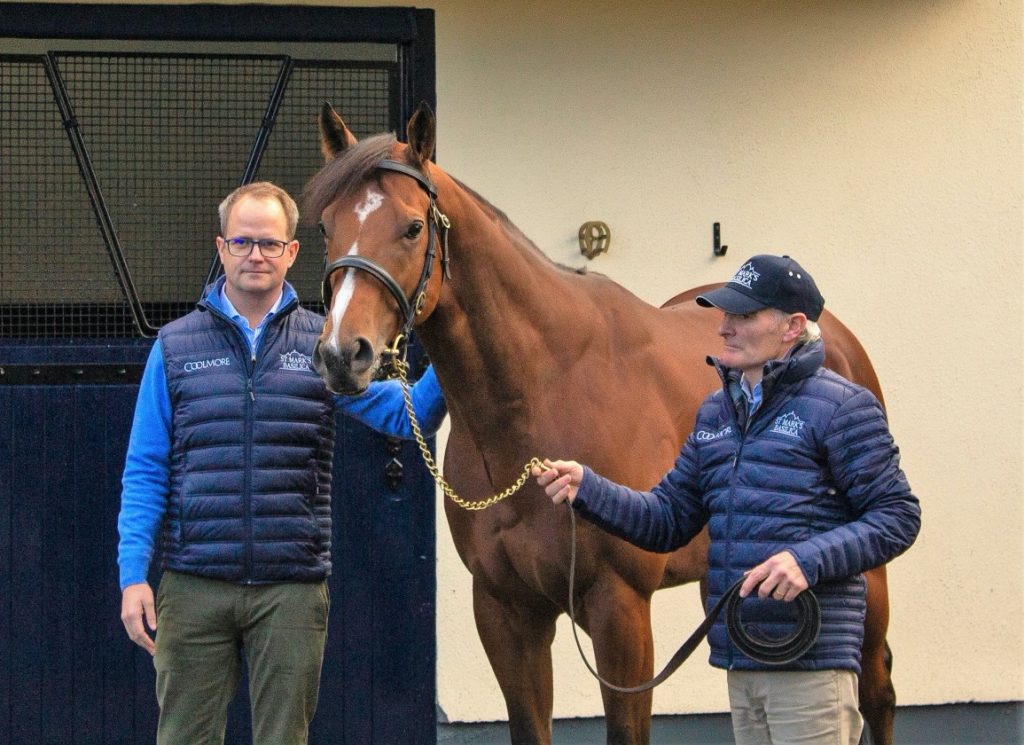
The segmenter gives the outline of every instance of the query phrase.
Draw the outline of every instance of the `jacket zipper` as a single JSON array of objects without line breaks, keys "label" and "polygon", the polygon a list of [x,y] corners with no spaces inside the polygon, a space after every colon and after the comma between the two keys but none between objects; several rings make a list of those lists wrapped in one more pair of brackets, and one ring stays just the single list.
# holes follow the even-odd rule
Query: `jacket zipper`
[{"label": "jacket zipper", "polygon": [[245,407],[245,476],[243,497],[246,535],[244,576],[243,583],[250,585],[255,582],[253,560],[254,532],[252,508],[252,439],[254,428],[254,405],[256,400],[254,386],[255,372],[258,366],[257,347],[264,347],[263,341],[269,343],[268,338],[276,329],[284,315],[279,311],[278,315],[268,323],[254,345],[249,347],[248,340],[237,326],[235,327],[249,351],[249,366],[247,380],[247,386],[249,397]]},{"label": "jacket zipper", "polygon": [[[251,493],[252,487],[252,441],[255,394],[253,382],[257,365],[257,353],[255,347],[249,345],[247,336],[231,320],[218,309],[203,302],[201,305],[227,322],[237,333],[241,342],[243,351],[247,349],[250,353],[242,358],[248,360],[247,379],[246,385],[248,396],[244,406],[244,470],[245,474],[242,495],[244,511],[244,521],[246,537],[242,584],[250,585],[254,583],[253,572],[253,544],[254,536]],[[297,302],[294,298],[280,308],[277,314],[263,331],[263,335],[267,335],[279,325],[280,321]]]},{"label": "jacket zipper", "polygon": [[[248,401],[245,402],[244,465],[243,501],[246,539],[245,546],[245,559],[243,575],[243,584],[253,584],[253,540],[254,536],[252,510],[252,444],[254,407],[255,399],[253,381],[256,365],[256,355],[254,349],[250,349],[247,381]],[[239,329],[243,343],[248,347],[248,341]]]},{"label": "jacket zipper", "polygon": [[[738,464],[744,445],[747,428],[749,424],[749,418],[745,419],[741,428],[739,416],[732,401],[727,389],[724,404],[729,406],[730,418],[735,423],[738,440],[732,463],[732,469],[730,477],[726,534],[731,537],[733,533],[735,490],[736,492],[736,477],[738,470]],[[734,653],[733,646],[730,642],[726,647],[728,651],[727,669],[732,669],[734,664]],[[727,543],[725,562],[726,567],[731,566],[732,542],[731,538]]]},{"label": "jacket zipper", "polygon": [[[738,466],[752,422],[764,409],[765,401],[762,397],[761,405],[751,414],[745,396],[742,403],[747,409],[744,414],[742,427],[740,423],[740,416],[727,388],[725,394],[725,402],[729,407],[731,419],[735,423],[738,436],[737,448],[733,458],[730,479],[727,527],[727,535],[733,536],[734,507]],[[727,647],[729,656],[728,663],[728,669],[732,669],[734,662],[734,651],[731,642]],[[731,540],[727,543],[726,566],[731,566],[731,550],[733,541]]]},{"label": "jacket zipper", "polygon": [[[733,537],[733,509],[739,461],[746,443],[747,436],[755,419],[762,417],[766,409],[767,397],[766,392],[762,386],[762,400],[756,410],[752,413],[747,410],[742,427],[739,424],[739,416],[726,390],[726,398],[730,408],[731,417],[736,424],[739,440],[732,464],[732,472],[730,476],[730,488],[727,527],[727,534]],[[731,643],[727,647],[729,651],[728,669],[732,669],[734,662],[733,647]],[[731,566],[731,552],[732,540],[729,540],[726,558],[726,566]],[[744,396],[743,405],[748,406]]]}]

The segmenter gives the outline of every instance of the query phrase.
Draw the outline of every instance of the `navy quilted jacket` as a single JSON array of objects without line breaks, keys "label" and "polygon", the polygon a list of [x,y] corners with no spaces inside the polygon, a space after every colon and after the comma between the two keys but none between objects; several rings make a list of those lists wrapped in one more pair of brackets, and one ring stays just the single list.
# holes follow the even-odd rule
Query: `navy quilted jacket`
[{"label": "navy quilted jacket", "polygon": [[[920,527],[920,508],[899,465],[899,456],[878,401],[870,392],[821,367],[825,351],[820,341],[796,348],[786,359],[769,363],[762,383],[763,403],[747,422],[745,406],[735,395],[739,374],[717,365],[724,387],[707,398],[698,411],[694,427],[670,471],[650,492],[637,492],[609,482],[587,468],[572,506],[591,521],[644,549],[663,553],[685,545],[707,522],[710,538],[707,609],[746,571],[784,549],[792,553],[821,603],[822,625],[817,643],[788,669],[851,669],[859,674],[865,604],[863,571],[889,561],[912,545]],[[742,617],[775,637],[789,631],[793,604],[747,598]],[[756,670],[768,668],[746,657],[730,643],[721,618],[710,631],[711,665],[728,669]]]},{"label": "navy quilted jacket", "polygon": [[330,492],[334,434],[334,404],[320,377],[310,368],[308,355],[322,327],[322,318],[300,307],[294,297],[266,327],[254,358],[238,329],[215,308],[207,305],[161,328],[160,335],[174,420],[171,445],[170,494],[163,530],[164,564],[169,569],[233,582],[318,581],[329,575],[331,526]]}]

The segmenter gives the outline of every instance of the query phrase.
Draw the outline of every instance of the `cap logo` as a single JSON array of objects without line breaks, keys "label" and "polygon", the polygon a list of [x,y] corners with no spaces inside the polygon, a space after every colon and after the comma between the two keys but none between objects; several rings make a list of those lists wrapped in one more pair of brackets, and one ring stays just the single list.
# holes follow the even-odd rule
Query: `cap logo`
[{"label": "cap logo", "polygon": [[739,269],[729,281],[731,283],[735,283],[745,287],[752,290],[752,285],[759,279],[760,273],[756,271],[752,263],[748,262]]}]

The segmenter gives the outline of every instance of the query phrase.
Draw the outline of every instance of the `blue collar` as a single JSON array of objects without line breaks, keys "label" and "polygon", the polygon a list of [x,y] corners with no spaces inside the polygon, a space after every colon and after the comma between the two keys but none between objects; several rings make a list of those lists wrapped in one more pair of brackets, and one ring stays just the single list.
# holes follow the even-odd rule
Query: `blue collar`
[{"label": "blue collar", "polygon": [[230,301],[224,291],[225,283],[225,277],[221,276],[209,289],[204,299],[205,304],[223,315],[236,325],[247,340],[251,350],[255,350],[259,339],[265,327],[284,308],[297,301],[297,297],[291,285],[286,281],[283,285],[281,294],[259,323],[255,329],[251,328],[246,318],[240,314]]}]

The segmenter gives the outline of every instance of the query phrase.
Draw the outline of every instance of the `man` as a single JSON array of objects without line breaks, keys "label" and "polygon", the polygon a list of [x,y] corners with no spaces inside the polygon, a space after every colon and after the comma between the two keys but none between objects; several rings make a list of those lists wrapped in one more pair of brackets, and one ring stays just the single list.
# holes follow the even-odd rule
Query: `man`
[{"label": "man", "polygon": [[[290,195],[271,183],[259,182],[235,189],[220,205],[221,233],[215,241],[225,271],[192,313],[161,328],[141,382],[123,478],[119,554],[123,622],[130,638],[154,656],[160,713],[157,742],[163,745],[223,743],[227,708],[239,680],[240,647],[248,665],[254,741],[261,745],[305,743],[317,700],[328,613],[326,578],[330,572],[330,500],[335,406],[389,435],[412,437],[399,383],[375,383],[360,397],[334,399],[310,365],[312,350],[324,319],[302,308],[285,277],[300,248],[294,237],[299,212]],[[425,432],[435,432],[447,411],[433,371],[429,369],[411,392],[415,413]],[[164,571],[155,602],[146,578],[158,531],[161,535]],[[157,631],[155,643],[144,626]]]},{"label": "man", "polygon": [[825,303],[810,275],[791,257],[753,256],[724,286],[697,298],[698,304],[724,311],[718,331],[724,342],[720,358],[711,359],[724,385],[701,404],[694,427],[672,468],[650,492],[637,492],[609,481],[573,461],[546,462],[550,470],[533,472],[555,504],[566,500],[588,520],[646,550],[667,552],[687,543],[707,522],[709,529],[708,609],[743,575],[740,596],[758,595],[744,606],[743,619],[755,622],[771,637],[788,630],[788,615],[772,600],[790,602],[811,586],[821,604],[822,622],[817,642],[798,660],[782,667],[764,665],[747,658],[730,642],[722,621],[716,622],[709,635],[711,665],[727,669],[732,723],[737,744],[857,743],[864,725],[858,710],[858,680],[866,601],[863,571],[891,560],[912,545],[920,526],[920,508],[906,480],[881,407],[872,393],[821,367],[825,353],[816,322]]}]

